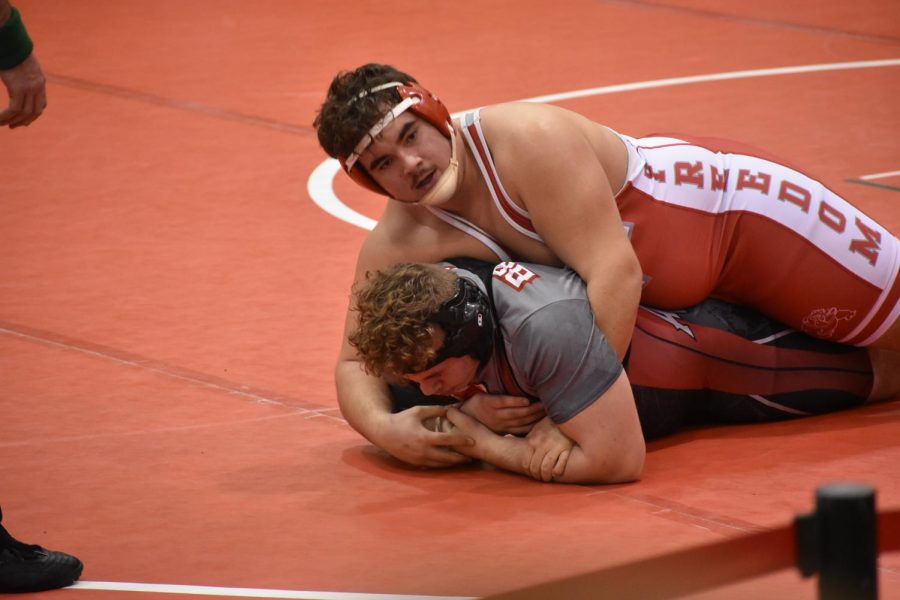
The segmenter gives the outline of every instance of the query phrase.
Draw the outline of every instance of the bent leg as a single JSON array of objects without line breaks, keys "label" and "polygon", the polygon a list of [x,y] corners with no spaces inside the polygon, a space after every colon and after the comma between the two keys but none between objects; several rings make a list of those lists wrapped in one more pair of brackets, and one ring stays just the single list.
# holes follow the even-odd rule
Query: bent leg
[{"label": "bent leg", "polygon": [[730,207],[738,217],[735,221],[722,273],[713,295],[747,304],[814,337],[860,346],[869,346],[881,340],[880,345],[900,350],[900,341],[883,337],[893,328],[896,333],[900,313],[900,239],[851,203],[807,175],[778,163],[744,155],[729,155],[727,162],[733,175],[736,171],[735,193],[730,200]]},{"label": "bent leg", "polygon": [[644,307],[639,311],[627,368],[641,416],[650,432],[669,427],[673,419],[668,408],[679,418],[678,426],[699,423],[755,423],[824,413],[860,405],[868,399],[873,389],[873,368],[867,350],[817,339],[789,328],[750,309],[711,299],[689,309],[681,311],[661,311]]}]

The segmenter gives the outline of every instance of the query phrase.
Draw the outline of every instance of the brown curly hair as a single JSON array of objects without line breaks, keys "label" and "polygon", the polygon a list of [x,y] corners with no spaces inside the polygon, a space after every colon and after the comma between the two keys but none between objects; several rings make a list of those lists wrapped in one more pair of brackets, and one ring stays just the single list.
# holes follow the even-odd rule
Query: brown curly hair
[{"label": "brown curly hair", "polygon": [[455,295],[457,276],[451,271],[440,266],[414,263],[402,263],[373,274],[367,273],[366,280],[354,290],[354,309],[358,314],[358,328],[349,336],[349,342],[357,351],[368,373],[403,379],[403,374],[422,372],[435,355],[434,336],[440,326],[430,321],[444,303]]},{"label": "brown curly hair", "polygon": [[371,63],[362,66],[353,71],[342,71],[335,76],[313,124],[317,131],[319,143],[326,153],[333,158],[349,156],[360,140],[384,115],[386,111],[400,101],[399,93],[393,88],[387,89],[358,98],[359,94],[381,84],[397,81],[404,83],[418,83],[413,77],[388,65]]}]

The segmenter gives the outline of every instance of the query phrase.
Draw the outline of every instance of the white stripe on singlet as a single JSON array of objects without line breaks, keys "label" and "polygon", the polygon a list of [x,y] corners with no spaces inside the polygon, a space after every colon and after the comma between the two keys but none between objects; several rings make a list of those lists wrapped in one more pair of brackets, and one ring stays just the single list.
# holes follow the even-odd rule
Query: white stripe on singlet
[{"label": "white stripe on singlet", "polygon": [[[868,314],[862,319],[857,327],[846,336],[839,341],[843,343],[854,338],[866,327],[870,324],[872,320],[885,302],[892,289],[900,271],[900,266],[894,264],[891,268],[893,275]],[[854,342],[855,345],[862,346],[867,346],[882,336],[893,324],[900,316],[900,301],[898,301],[889,314],[882,323],[870,336],[863,340]],[[900,261],[900,257],[894,255],[894,263]]]},{"label": "white stripe on singlet", "polygon": [[[509,214],[509,209],[513,210],[521,219],[530,220],[529,214],[510,199],[503,186],[489,152],[480,122],[480,108],[467,113],[461,117],[462,125],[461,130],[478,165],[496,207],[507,223],[517,231],[534,240],[544,243],[540,236],[534,231],[522,226],[513,216]],[[473,126],[481,146],[484,150],[484,156],[479,150],[470,130]],[[496,186],[491,184],[496,181]]]},{"label": "white stripe on singlet", "polygon": [[762,404],[790,414],[801,416],[809,416],[811,413],[806,412],[788,407],[769,400],[761,396],[750,394],[749,396],[753,399]]},{"label": "white stripe on singlet", "polygon": [[779,332],[763,338],[755,340],[751,340],[756,344],[765,345],[772,341],[774,341],[795,332],[795,330],[791,329],[786,329]]},{"label": "white stripe on singlet", "polygon": [[478,240],[486,246],[497,255],[501,262],[511,261],[512,259],[508,253],[487,233],[475,225],[463,218],[444,210],[435,207],[427,206],[428,210],[437,217],[443,221]]}]

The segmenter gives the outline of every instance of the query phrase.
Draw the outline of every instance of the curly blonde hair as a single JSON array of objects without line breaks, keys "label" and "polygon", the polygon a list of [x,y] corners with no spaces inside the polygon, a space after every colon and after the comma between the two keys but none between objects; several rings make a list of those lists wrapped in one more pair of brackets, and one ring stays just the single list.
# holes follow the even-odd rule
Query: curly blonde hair
[{"label": "curly blonde hair", "polygon": [[366,372],[378,376],[386,375],[400,379],[406,374],[423,371],[436,354],[434,346],[435,335],[440,326],[430,321],[444,303],[455,295],[457,276],[451,271],[440,266],[414,263],[403,263],[375,273],[367,273],[366,280],[354,290],[354,309],[358,314],[358,328],[348,339],[363,362]]}]

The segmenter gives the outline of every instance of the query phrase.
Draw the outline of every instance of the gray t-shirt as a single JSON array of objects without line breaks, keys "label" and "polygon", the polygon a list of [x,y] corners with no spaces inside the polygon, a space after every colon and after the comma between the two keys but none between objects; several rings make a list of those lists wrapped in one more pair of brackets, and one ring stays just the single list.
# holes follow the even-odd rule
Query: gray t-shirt
[{"label": "gray t-shirt", "polygon": [[[572,270],[526,263],[505,262],[495,266],[493,274],[493,299],[506,354],[513,375],[524,392],[539,399],[550,417],[557,424],[566,422],[600,397],[620,375],[622,366],[600,330],[595,325],[584,282]],[[500,346],[495,346],[493,355],[477,375],[478,381],[491,393],[510,393],[501,382],[499,359]],[[485,292],[484,284],[477,275],[462,269],[455,269],[456,273],[473,281]]]}]

